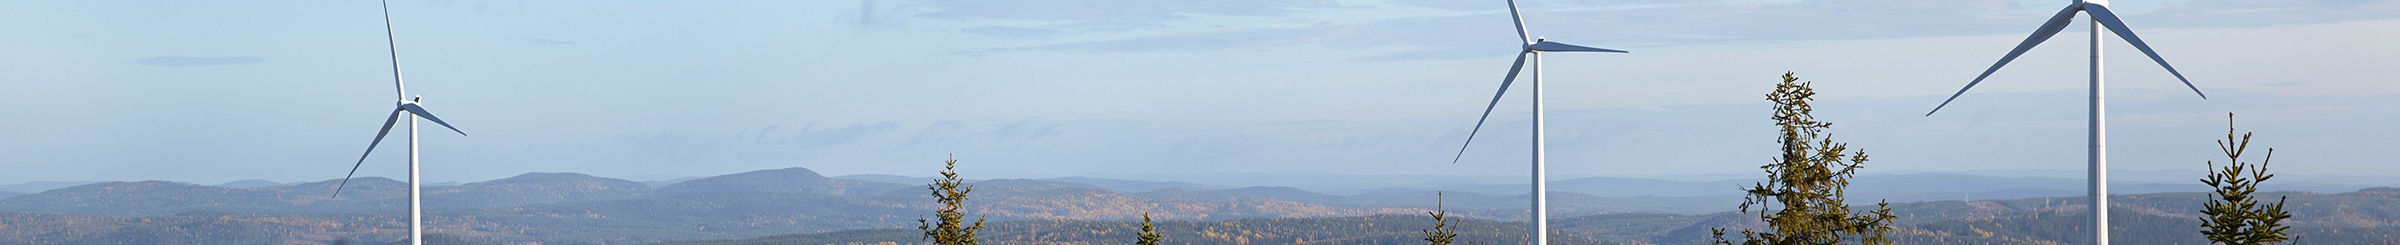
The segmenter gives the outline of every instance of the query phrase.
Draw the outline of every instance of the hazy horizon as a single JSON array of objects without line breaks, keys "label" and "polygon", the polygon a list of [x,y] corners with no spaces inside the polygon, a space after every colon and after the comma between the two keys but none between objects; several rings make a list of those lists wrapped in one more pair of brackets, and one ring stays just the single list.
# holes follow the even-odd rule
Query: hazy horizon
[{"label": "hazy horizon", "polygon": [[[975,183],[998,180],[1034,180],[1092,184],[1111,189],[1140,187],[1112,186],[1111,181],[1153,182],[1134,186],[1190,184],[1191,190],[1213,190],[1264,187],[1287,187],[1324,194],[1347,195],[1394,190],[1457,191],[1508,194],[1525,188],[1523,176],[1499,175],[1284,173],[1214,173],[1206,174],[1063,175],[1053,176],[991,176],[961,175],[962,179]],[[2079,191],[2085,173],[2080,170],[2011,170],[2013,171],[1952,172],[1863,173],[1853,179],[1873,183],[1925,181],[1924,176],[1961,176],[1983,180],[2057,180],[2053,184],[2079,186],[2072,191]],[[2261,187],[2269,191],[2305,191],[2326,193],[2348,192],[2360,188],[2400,186],[2400,181],[2372,175],[2281,174],[2278,184]],[[2112,170],[2111,183],[2134,185],[2133,190],[2120,189],[2121,194],[2203,191],[2205,187],[2196,183],[2200,170],[2119,170]],[[1562,189],[1557,185],[1591,181],[1682,182],[1687,184],[1746,183],[1761,181],[1759,174],[1685,174],[1668,173],[1664,174],[1624,175],[1552,176],[1553,190],[1584,193],[1601,190],[1569,188]],[[24,194],[93,183],[155,181],[166,181],[209,186],[240,185],[259,185],[250,181],[266,181],[278,186],[339,181],[335,178],[319,180],[285,180],[247,179],[213,183],[166,180],[115,180],[31,181],[0,184],[0,191]],[[912,184],[939,179],[935,174],[846,174],[816,172],[823,177],[900,184]],[[747,173],[807,167],[792,167],[689,176],[652,175],[648,176],[592,176],[638,182],[656,187],[685,181]],[[528,172],[501,178],[466,181],[428,181],[428,186],[453,186],[475,183],[490,183],[532,174],[574,172]],[[1926,188],[1921,183],[1890,186],[1871,184],[1872,188]],[[1733,192],[1692,192],[1687,196],[1730,196]],[[365,178],[400,179],[378,176],[361,176]],[[1989,186],[1965,187],[1960,188],[2009,188]],[[903,181],[892,177],[917,179]],[[2159,185],[2171,185],[2177,188],[2163,188]]]}]

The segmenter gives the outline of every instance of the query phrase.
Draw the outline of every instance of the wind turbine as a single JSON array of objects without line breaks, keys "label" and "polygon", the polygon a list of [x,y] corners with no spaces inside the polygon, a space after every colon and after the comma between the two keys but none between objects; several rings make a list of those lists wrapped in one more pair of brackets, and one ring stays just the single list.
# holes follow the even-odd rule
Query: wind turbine
[{"label": "wind turbine", "polygon": [[1541,75],[1540,55],[1544,52],[1601,52],[1624,53],[1627,51],[1588,47],[1549,41],[1529,37],[1513,0],[1509,0],[1510,13],[1521,41],[1520,51],[1492,101],[1477,122],[1453,163],[1457,162],[1471,143],[1474,136],[1480,129],[1525,64],[1529,57],[1533,60],[1532,103],[1532,163],[1531,169],[1532,193],[1531,216],[1533,225],[1530,238],[1534,244],[1547,244],[1547,229],[1545,152],[1546,148],[1542,124],[1543,118],[1540,81]]},{"label": "wind turbine", "polygon": [[2090,46],[2089,127],[2088,177],[2089,197],[2093,204],[2091,209],[2093,220],[2094,241],[2104,245],[2108,243],[2108,206],[2106,181],[2105,120],[2104,116],[2105,108],[2101,42],[2101,27],[2105,27],[2128,42],[2171,73],[2202,98],[2207,97],[2146,44],[2114,13],[2107,8],[2105,0],[2071,0],[2071,4],[2053,16],[2030,36],[1975,79],[1925,116],[1930,116],[2012,60],[2066,28],[2078,10],[2088,14],[2092,18]]},{"label": "wind turbine", "polygon": [[407,97],[400,73],[396,52],[396,43],[392,36],[388,11],[388,1],[384,1],[383,12],[387,35],[387,47],[392,58],[395,91],[399,101],[369,146],[332,195],[337,198],[340,191],[363,163],[365,159],[403,116],[408,117],[409,135],[409,181],[410,243],[418,245],[423,245],[423,228],[417,142],[417,117],[422,117],[465,136],[466,134],[430,113],[420,105],[422,96],[411,98]]}]

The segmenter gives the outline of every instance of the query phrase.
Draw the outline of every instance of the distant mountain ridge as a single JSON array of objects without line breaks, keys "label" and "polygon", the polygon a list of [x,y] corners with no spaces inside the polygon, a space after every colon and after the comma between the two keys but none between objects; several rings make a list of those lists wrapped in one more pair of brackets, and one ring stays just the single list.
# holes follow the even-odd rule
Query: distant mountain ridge
[{"label": "distant mountain ridge", "polygon": [[29,193],[36,193],[44,191],[67,187],[95,183],[99,183],[104,181],[35,181],[12,184],[0,184],[0,192]]},{"label": "distant mountain ridge", "polygon": [[722,192],[771,192],[794,193],[812,193],[834,195],[873,195],[908,187],[900,184],[827,178],[811,170],[796,167],[791,168],[763,170],[716,176],[682,181],[657,188],[660,192],[675,193]]},{"label": "distant mountain ridge", "polygon": [[428,203],[449,203],[453,207],[488,207],[636,198],[649,193],[652,189],[647,185],[637,182],[572,173],[528,173],[512,177],[490,181],[469,183],[457,186],[436,188],[426,191]]},{"label": "distant mountain ridge", "polygon": [[[429,222],[444,239],[500,243],[630,243],[722,239],[748,239],[774,235],[908,227],[934,207],[923,183],[889,183],[846,177],[826,177],[805,168],[784,168],[703,177],[657,186],[645,183],[573,173],[529,173],[501,179],[426,188]],[[0,223],[18,227],[38,224],[42,229],[0,231],[0,245],[31,241],[82,241],[88,243],[321,243],[336,239],[396,236],[405,213],[405,183],[385,178],[354,178],[338,199],[330,195],[338,180],[240,188],[160,181],[94,183],[0,198]],[[966,213],[1000,222],[1025,221],[1029,224],[1118,225],[1146,213],[1163,220],[1233,224],[1283,224],[1287,221],[1321,224],[1344,218],[1390,214],[1419,215],[1433,207],[1434,191],[1393,188],[1339,196],[1280,186],[1221,187],[1183,182],[1072,178],[971,180],[977,190]],[[1603,240],[1666,241],[1689,234],[1698,223],[1739,221],[1716,216],[1741,202],[1730,187],[1679,186],[1676,181],[1586,178],[1564,181],[1562,186],[1601,185],[1646,186],[1725,195],[1677,196],[1605,196],[1562,191],[1552,192],[1552,217],[1606,217],[1585,226],[1630,231],[1635,226],[1662,228],[1651,233],[1595,233],[1581,236]],[[2303,223],[2320,222],[2331,227],[2400,227],[2394,192],[2387,188],[2337,194],[2296,193],[2294,205],[2314,208]],[[2072,209],[2075,198],[2022,198],[1998,201],[1937,201],[1906,204],[1914,221],[1954,221],[1971,228],[1979,222]],[[1446,207],[1462,217],[1489,220],[1524,220],[1527,202],[1522,191],[1497,194],[1448,190]],[[2197,193],[2119,195],[2135,212],[2168,217],[2187,212]],[[2022,179],[1937,176],[1919,178],[1982,185],[2022,185]],[[1302,232],[1279,238],[1337,238]],[[2054,183],[2035,178],[2038,184],[2080,186],[2080,182]],[[2010,193],[2026,191],[1985,188],[1971,191]],[[1649,190],[1617,190],[1621,193],[1642,193]],[[1900,192],[1923,187],[1895,187]],[[1649,220],[1628,225],[1622,220]],[[1562,225],[1581,221],[1559,219]]]},{"label": "distant mountain ridge", "polygon": [[[643,183],[571,173],[528,173],[504,179],[425,188],[427,211],[435,231],[470,240],[563,243],[613,243],[735,238],[792,232],[902,226],[933,208],[922,186],[827,178],[802,167],[745,172],[690,180],[653,188]],[[160,181],[94,183],[0,199],[0,215],[0,224],[20,224],[10,218],[79,220],[68,233],[16,234],[14,238],[55,241],[65,237],[97,237],[96,243],[147,241],[162,243],[271,243],[300,241],[323,242],[341,238],[389,236],[405,209],[405,183],[383,178],[353,178],[339,197],[330,196],[338,180],[243,188]],[[1161,218],[1217,220],[1256,217],[1321,217],[1403,212],[1407,209],[1341,208],[1268,198],[1254,198],[1229,202],[1166,200],[1117,193],[1090,184],[1024,179],[975,180],[977,203],[969,212],[1001,220],[1050,219],[1133,219],[1148,211]],[[205,224],[235,225],[208,231],[253,230],[240,236],[182,229]],[[9,234],[0,233],[0,243],[10,243]]]},{"label": "distant mountain ridge", "polygon": [[262,187],[283,185],[285,184],[271,181],[256,179],[247,179],[245,180],[239,180],[215,185],[213,186],[232,188],[245,188]]},{"label": "distant mountain ridge", "polygon": [[[121,217],[157,216],[193,211],[327,213],[364,212],[396,209],[395,200],[405,198],[405,183],[372,177],[355,179],[342,198],[329,198],[336,180],[243,188],[226,188],[171,182],[110,182],[63,188],[59,194],[23,193],[0,200],[0,211],[38,212]],[[652,197],[686,193],[725,192],[769,192],[819,194],[895,202],[922,197],[921,185],[825,177],[804,168],[786,168],[704,177],[653,188],[643,183],[571,173],[530,173],[497,180],[426,188],[429,208],[474,208]],[[970,181],[991,192],[1010,188],[1036,190],[1077,188],[1102,190],[1138,198],[1208,202],[1248,200],[1276,200],[1348,208],[1422,207],[1411,202],[1430,197],[1432,191],[1407,188],[1391,188],[1348,196],[1323,194],[1289,187],[1252,187],[1194,190],[1181,187],[1209,187],[1185,182],[1111,180],[1098,178],[1054,178],[1042,180],[1009,179]],[[1665,180],[1596,177],[1554,181],[1554,195],[1560,200],[1584,200],[1553,205],[1569,212],[1656,212],[1694,214],[1721,211],[1723,204],[1737,202],[1735,187],[1748,184],[1741,181],[1688,182]],[[2080,183],[2053,179],[1934,174],[1868,176],[1852,192],[1852,200],[1862,204],[1885,199],[1895,202],[2067,196],[2081,194]],[[1524,186],[1516,185],[1480,193],[1474,188],[1449,191],[1460,200],[1493,199],[1502,201],[1459,204],[1460,209],[1506,209],[1521,206],[1522,192],[1502,192]],[[121,200],[156,199],[113,206],[107,201],[84,203],[80,200],[107,195],[75,188],[100,188],[116,192],[159,192],[99,199]],[[2121,183],[2115,187],[2122,193],[2172,189],[2154,184]],[[1090,183],[1138,183],[1132,188],[1115,188]],[[1139,193],[1124,191],[1168,187]],[[1573,203],[1609,203],[1613,205],[1577,205]],[[1954,192],[1937,192],[1959,185]],[[1943,185],[1924,182],[1960,183]]]},{"label": "distant mountain ridge", "polygon": [[[1507,184],[1486,184],[1460,179],[1407,175],[1334,175],[1277,174],[1198,178],[1206,181],[1164,181],[1079,177],[1061,177],[1037,179],[1046,181],[1091,184],[1114,192],[1133,193],[1168,189],[1207,190],[1262,186],[1286,186],[1314,192],[1340,195],[1385,192],[1441,191],[1498,194],[1521,194],[1529,190],[1529,185],[1517,183],[1514,178],[1495,179],[1484,177],[1473,179]],[[1993,176],[1953,173],[1911,173],[1907,174],[1869,174],[1858,177],[1863,189],[1852,191],[1856,195],[1886,197],[1896,201],[1945,200],[1980,197],[2003,198],[2073,195],[2084,192],[2083,179],[2074,177]],[[1706,174],[1699,177],[1589,177],[1556,179],[1551,182],[1552,190],[1607,197],[1674,196],[1706,196],[1755,182],[1723,174]],[[2111,185],[2114,192],[2127,194],[2204,191],[2195,179],[2176,179],[2164,171],[2114,171],[2118,178]],[[2375,186],[2400,185],[2400,180],[2376,180],[2363,176],[2332,176],[2339,184],[2300,179],[2267,188],[2271,191],[2341,192]],[[37,181],[15,184],[0,185],[0,193],[11,192],[29,194],[60,188],[107,181]],[[934,178],[877,174],[862,174],[826,178],[918,186]],[[252,179],[214,185],[220,187],[243,188],[312,183],[307,181],[286,183]],[[1372,184],[1318,185],[1295,184],[1294,180],[1316,180],[1323,183],[1349,179],[1372,179]],[[638,182],[654,187],[662,187],[687,181],[726,176],[704,176]],[[2058,171],[1999,171],[2007,174],[2048,176],[2059,175]],[[453,186],[467,184],[456,182],[438,182],[426,186]],[[1224,182],[1247,184],[1238,186],[1215,184]],[[810,176],[824,177],[809,171]]]}]

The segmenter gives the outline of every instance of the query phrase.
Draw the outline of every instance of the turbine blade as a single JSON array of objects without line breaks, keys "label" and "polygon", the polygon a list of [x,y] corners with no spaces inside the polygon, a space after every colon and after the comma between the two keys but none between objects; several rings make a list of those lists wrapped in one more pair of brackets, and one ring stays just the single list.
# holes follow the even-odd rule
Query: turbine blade
[{"label": "turbine blade", "polygon": [[2112,12],[2103,5],[2099,4],[2085,4],[2085,10],[2096,20],[2116,34],[2130,43],[2145,54],[2151,59],[2159,64],[2184,83],[2187,87],[2204,99],[2208,97],[2198,89],[2142,40]]},{"label": "turbine blade", "polygon": [[396,46],[396,42],[393,36],[390,21],[388,7],[388,0],[384,0],[382,4],[384,23],[387,33],[387,50],[390,55],[394,78],[396,99],[400,100],[404,100],[408,99],[405,94],[405,88],[402,82],[399,65],[397,61]]},{"label": "turbine blade", "polygon": [[1954,100],[2008,63],[2059,32],[2070,24],[2074,14],[2082,6],[2069,6],[2053,16],[2031,35],[1984,72],[1931,111],[1925,115],[1930,116]]},{"label": "turbine blade", "polygon": [[1521,14],[1519,14],[1517,7],[1513,0],[1509,0],[1508,2],[1512,19],[1512,23],[1515,25],[1517,33],[1519,34],[1521,42],[1529,43],[1533,42],[1530,38],[1528,32],[1523,24]]},{"label": "turbine blade", "polygon": [[1471,143],[1473,138],[1480,131],[1480,126],[1484,124],[1488,118],[1490,114],[1520,71],[1526,59],[1526,55],[1531,52],[1520,52],[1510,70],[1494,97],[1492,101],[1479,119],[1476,125],[1471,131],[1469,136],[1459,152],[1454,158],[1453,163],[1457,162],[1462,158],[1464,152]]},{"label": "turbine blade", "polygon": [[381,128],[370,145],[354,165],[353,169],[347,174],[341,183],[337,185],[337,189],[332,196],[336,198],[342,189],[345,188],[348,180],[355,175],[355,171],[359,169],[363,165],[363,161],[389,132],[391,128],[395,125],[401,114],[401,110],[395,109]]},{"label": "turbine blade", "polygon": [[1602,52],[1627,53],[1627,51],[1599,48],[1589,47],[1549,41],[1542,41],[1528,46],[1529,49],[1548,52]]},{"label": "turbine blade", "polygon": [[401,107],[413,114],[423,117],[440,125],[453,130],[463,136],[468,135],[431,114],[420,106],[414,103],[401,104]]}]

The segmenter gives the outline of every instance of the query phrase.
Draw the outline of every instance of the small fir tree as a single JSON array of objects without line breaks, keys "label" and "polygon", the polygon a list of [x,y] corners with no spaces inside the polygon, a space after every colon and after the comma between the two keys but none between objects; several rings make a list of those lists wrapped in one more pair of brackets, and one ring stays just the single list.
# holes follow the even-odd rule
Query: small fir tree
[{"label": "small fir tree", "polygon": [[[1808,82],[1799,82],[1793,73],[1786,72],[1776,90],[1765,95],[1776,107],[1772,118],[1781,129],[1776,142],[1781,145],[1782,154],[1772,163],[1760,167],[1768,176],[1767,181],[1744,189],[1747,195],[1739,210],[1748,213],[1755,204],[1758,208],[1759,219],[1767,224],[1771,231],[1763,232],[1743,229],[1743,244],[1834,244],[1853,239],[1863,244],[1891,244],[1884,234],[1892,229],[1893,216],[1886,202],[1879,202],[1876,209],[1867,213],[1854,215],[1845,203],[1844,192],[1850,180],[1869,158],[1863,150],[1849,152],[1846,143],[1836,143],[1826,131],[1833,124],[1816,120],[1810,114],[1814,108],[1808,105],[1815,93]],[[1734,244],[1725,238],[1725,229],[1711,228],[1717,244]]]},{"label": "small fir tree", "polygon": [[2239,161],[2252,135],[2246,132],[2235,138],[2232,116],[2229,112],[2227,139],[2216,141],[2228,160],[2228,165],[2219,167],[2209,160],[2210,175],[2200,181],[2216,190],[2201,212],[2205,215],[2199,218],[2204,228],[2201,233],[2214,243],[2234,245],[2275,244],[2288,240],[2285,231],[2291,227],[2281,224],[2292,215],[2283,209],[2285,199],[2281,196],[2272,204],[2262,203],[2255,195],[2259,184],[2275,176],[2266,170],[2274,149],[2269,147],[2266,156],[2257,164],[2253,165]]},{"label": "small fir tree", "polygon": [[1161,243],[1163,235],[1155,230],[1150,217],[1147,212],[1142,214],[1143,220],[1141,224],[1141,231],[1138,235],[1136,245],[1157,245]]},{"label": "small fir tree", "polygon": [[1441,192],[1437,192],[1437,206],[1436,210],[1428,212],[1436,222],[1432,230],[1420,230],[1424,236],[1423,240],[1427,241],[1432,245],[1446,245],[1452,242],[1457,235],[1455,228],[1448,225],[1447,212],[1442,207],[1442,196]]},{"label": "small fir tree", "polygon": [[944,163],[946,168],[939,173],[945,178],[936,181],[928,187],[932,194],[942,206],[936,211],[937,223],[930,223],[921,216],[919,229],[923,232],[923,239],[932,239],[936,245],[971,245],[978,244],[976,233],[984,228],[982,216],[970,225],[964,223],[965,214],[959,212],[973,189],[972,185],[964,185],[955,170],[956,159],[952,157]]}]

